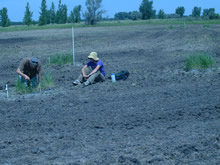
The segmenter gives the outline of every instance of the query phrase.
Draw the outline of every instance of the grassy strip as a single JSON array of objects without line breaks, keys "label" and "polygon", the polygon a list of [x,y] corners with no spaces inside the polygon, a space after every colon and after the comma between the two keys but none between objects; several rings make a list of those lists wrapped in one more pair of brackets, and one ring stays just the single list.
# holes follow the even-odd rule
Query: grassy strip
[{"label": "grassy strip", "polygon": [[185,65],[185,70],[190,71],[188,70],[201,69],[206,69],[212,67],[216,65],[216,61],[213,58],[213,57],[206,53],[196,53],[192,55],[191,55],[186,58]]},{"label": "grassy strip", "polygon": [[157,19],[143,20],[131,21],[133,20],[114,21],[103,21],[99,22],[95,25],[87,25],[83,22],[78,24],[51,24],[43,26],[34,25],[28,26],[23,25],[19,25],[7,27],[0,27],[0,32],[15,31],[23,31],[34,30],[53,29],[57,29],[72,28],[72,25],[74,28],[89,27],[96,27],[115,26],[123,26],[142,25],[164,25],[183,24],[198,24],[205,25],[216,24],[220,24],[220,19],[214,20],[208,20],[189,18],[180,18],[176,19]]}]

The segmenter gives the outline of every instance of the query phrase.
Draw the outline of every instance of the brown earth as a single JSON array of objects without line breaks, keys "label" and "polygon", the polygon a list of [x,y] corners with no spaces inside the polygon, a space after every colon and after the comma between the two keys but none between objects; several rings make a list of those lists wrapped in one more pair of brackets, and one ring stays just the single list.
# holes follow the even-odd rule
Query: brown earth
[{"label": "brown earth", "polygon": [[[101,165],[108,164],[182,164],[193,165],[220,164],[220,69],[184,72],[184,60],[189,54],[200,51],[212,54],[216,60],[219,67],[220,59],[220,26],[203,27],[202,25],[188,25],[184,28],[178,25],[172,29],[165,25],[156,26],[99,27],[93,28],[83,28],[75,29],[75,42],[76,66],[68,65],[52,67],[47,67],[49,56],[61,53],[72,52],[71,29],[40,30],[19,32],[0,32],[0,82],[1,86],[0,95],[0,164],[6,165],[35,164],[47,165],[52,164],[97,164]],[[15,71],[21,59],[30,56],[38,57],[43,63],[44,71],[51,71],[55,81],[55,88],[45,91],[29,94],[21,95],[14,93],[15,81],[17,76]],[[72,82],[78,75],[83,64],[87,63],[87,56],[92,51],[96,51],[103,62],[108,76],[112,72],[116,73],[122,70],[128,70],[131,76],[125,81],[120,81],[113,83],[109,80],[83,88],[79,86],[72,86]],[[7,100],[4,88],[5,83],[9,83],[9,97]]]}]

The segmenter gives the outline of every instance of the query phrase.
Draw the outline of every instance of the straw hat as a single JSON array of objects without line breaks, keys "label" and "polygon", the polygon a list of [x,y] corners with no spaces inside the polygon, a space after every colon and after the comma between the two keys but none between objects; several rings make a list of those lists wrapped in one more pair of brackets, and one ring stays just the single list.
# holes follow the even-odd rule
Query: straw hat
[{"label": "straw hat", "polygon": [[95,52],[91,52],[89,56],[87,57],[90,59],[94,59],[92,60],[98,61],[100,59],[97,57],[97,53]]}]

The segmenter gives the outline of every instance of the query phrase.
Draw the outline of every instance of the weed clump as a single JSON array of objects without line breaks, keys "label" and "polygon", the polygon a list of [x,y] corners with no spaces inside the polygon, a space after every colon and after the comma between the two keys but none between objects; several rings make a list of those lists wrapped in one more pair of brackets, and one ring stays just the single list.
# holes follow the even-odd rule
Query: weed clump
[{"label": "weed clump", "polygon": [[192,55],[191,55],[186,58],[185,65],[185,70],[187,71],[197,69],[205,69],[215,66],[216,62],[212,56],[206,53],[196,53]]},{"label": "weed clump", "polygon": [[52,56],[50,60],[50,64],[61,65],[68,64],[72,64],[73,60],[73,57],[71,53],[68,53],[64,54],[58,54],[54,56]]}]

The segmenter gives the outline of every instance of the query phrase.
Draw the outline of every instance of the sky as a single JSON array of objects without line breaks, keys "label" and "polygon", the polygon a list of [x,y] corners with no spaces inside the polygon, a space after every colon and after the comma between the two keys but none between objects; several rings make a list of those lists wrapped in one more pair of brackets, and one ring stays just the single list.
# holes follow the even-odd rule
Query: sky
[{"label": "sky", "polygon": [[[166,14],[176,13],[175,12],[176,8],[182,6],[186,7],[185,8],[185,15],[190,15],[192,12],[192,10],[195,6],[200,7],[203,9],[211,8],[215,8],[216,13],[220,14],[220,0],[152,0],[153,2],[153,7],[157,12],[157,14],[160,9],[163,9]],[[22,21],[23,17],[24,17],[25,7],[28,1],[30,5],[30,9],[33,13],[33,19],[38,21],[39,17],[40,8],[42,0],[0,0],[0,8],[1,10],[4,6],[8,9],[8,13],[9,19],[13,22],[17,22]],[[121,12],[138,11],[141,4],[142,0],[102,0],[102,9],[106,11],[105,15],[103,16],[106,17],[113,18],[114,16],[117,12]],[[82,12],[86,11],[86,9],[85,4],[86,0],[62,0],[62,4],[66,4],[68,8],[68,16],[70,12],[76,5],[81,5],[82,7]],[[46,0],[48,9],[51,7],[51,4],[53,1],[57,10],[59,0]]]}]

